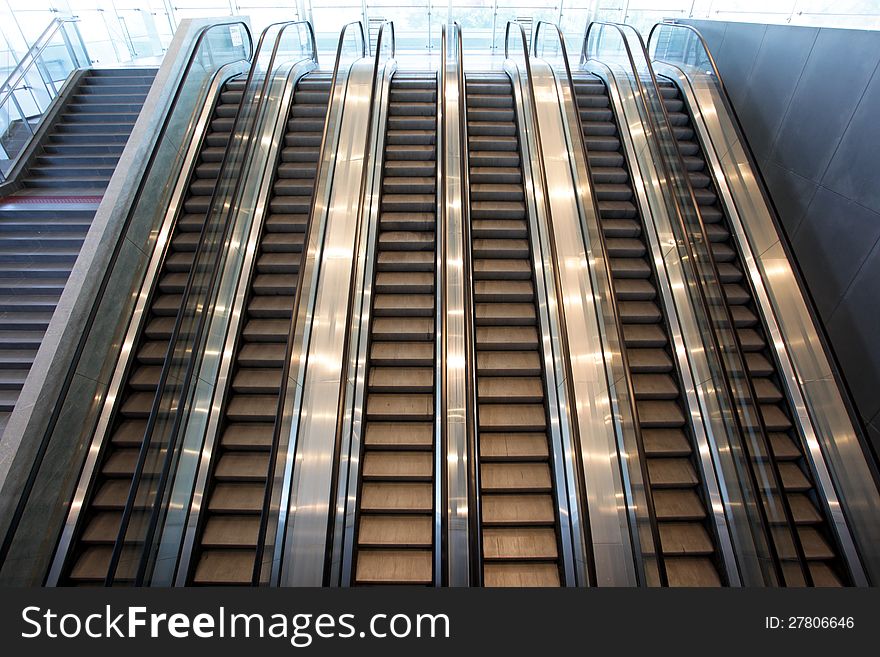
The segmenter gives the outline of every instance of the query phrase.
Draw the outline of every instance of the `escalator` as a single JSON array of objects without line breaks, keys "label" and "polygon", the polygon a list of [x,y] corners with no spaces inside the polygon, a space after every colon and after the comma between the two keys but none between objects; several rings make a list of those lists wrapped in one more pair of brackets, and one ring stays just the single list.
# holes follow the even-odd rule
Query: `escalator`
[{"label": "escalator", "polygon": [[[772,451],[779,466],[781,481],[813,583],[818,586],[840,586],[848,583],[848,577],[839,557],[824,508],[818,496],[797,430],[791,421],[792,411],[783,392],[784,388],[748,280],[724,207],[720,202],[687,108],[677,87],[669,79],[659,78],[658,82],[678,146],[688,174],[718,269],[725,296],[735,327],[737,337],[757,399]],[[790,572],[798,569],[793,555],[782,555],[792,560],[782,566]],[[798,575],[792,574],[792,581],[797,581]],[[756,470],[756,477],[761,481],[760,472]]]},{"label": "escalator", "polygon": [[431,584],[433,580],[434,446],[435,370],[435,297],[437,78],[435,73],[396,73],[391,81],[375,260],[362,465],[359,485],[354,584]]},{"label": "escalator", "polygon": [[614,297],[623,331],[624,349],[634,392],[638,426],[649,477],[648,486],[656,516],[666,576],[669,586],[721,586],[724,581],[716,540],[708,512],[710,507],[704,489],[681,381],[673,351],[664,303],[658,297],[657,275],[645,239],[644,219],[641,215],[618,131],[618,125],[604,82],[596,76],[579,74],[574,79],[576,97],[605,246],[611,269]]},{"label": "escalator", "polygon": [[156,73],[154,68],[121,68],[117,69],[90,69],[84,73],[59,111],[57,118],[47,129],[29,167],[20,176],[20,188],[0,200],[0,435],[16,402],[104,193],[143,105]]},{"label": "escalator", "polygon": [[[224,85],[216,102],[211,122],[201,147],[198,163],[191,175],[187,197],[177,217],[141,332],[132,349],[133,358],[122,389],[107,440],[102,447],[98,468],[80,517],[80,529],[73,541],[61,583],[72,584],[104,583],[127,499],[173,328],[199,240],[209,210],[214,189],[245,85],[245,79],[232,79]],[[145,514],[136,509],[131,520],[132,525],[145,520]],[[115,580],[125,582],[133,573],[120,569]],[[132,564],[127,559],[120,564]],[[144,477],[149,478],[151,473],[145,472]]]},{"label": "escalator", "polygon": [[473,307],[465,310],[474,316],[476,340],[477,446],[480,504],[479,536],[482,553],[482,579],[485,586],[559,586],[561,582],[557,506],[548,436],[549,424],[531,239],[525,196],[513,87],[504,73],[466,74],[466,89]]},{"label": "escalator", "polygon": [[294,91],[286,132],[275,172],[268,212],[263,224],[248,293],[242,315],[230,382],[221,415],[222,419],[207,486],[206,504],[200,520],[190,581],[196,585],[223,585],[250,584],[252,580],[278,406],[278,400],[294,303],[310,217],[317,165],[330,96],[331,76],[325,73],[311,73],[300,79]]}]

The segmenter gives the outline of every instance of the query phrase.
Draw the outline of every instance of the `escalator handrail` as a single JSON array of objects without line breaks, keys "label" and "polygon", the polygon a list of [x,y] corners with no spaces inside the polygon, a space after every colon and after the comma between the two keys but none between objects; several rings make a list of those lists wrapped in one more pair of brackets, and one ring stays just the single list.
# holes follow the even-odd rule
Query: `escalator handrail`
[{"label": "escalator handrail", "polygon": [[[710,75],[715,78],[720,95],[748,159],[751,170],[756,180],[781,245],[794,274],[795,281],[803,298],[814,328],[823,348],[853,427],[856,431],[863,451],[874,455],[874,459],[868,459],[870,471],[875,480],[875,484],[880,489],[880,473],[876,467],[880,461],[880,453],[876,452],[868,436],[865,424],[854,402],[854,396],[845,376],[825,325],[821,320],[814,297],[807,284],[800,262],[795,256],[790,237],[782,225],[779,213],[771,196],[761,168],[748,139],[742,122],[739,117],[707,42],[699,30],[691,25],[674,21],[664,21],[654,25],[649,33],[647,48],[649,54],[656,29],[661,27],[687,30],[693,33],[707,56],[711,69]],[[664,62],[674,66],[675,62]]]},{"label": "escalator handrail", "polygon": [[[738,339],[734,337],[731,344],[733,356],[743,373],[750,404],[764,448],[771,466],[774,490],[779,491],[780,500],[801,569],[808,586],[812,586],[812,579],[794,519],[784,490],[777,460],[769,443],[768,434],[752,379],[748,374],[745,357]],[[663,152],[660,142],[660,126],[647,105],[648,95],[625,33],[628,29],[636,38],[648,71],[653,95],[661,99],[662,125],[666,133],[672,135],[670,120],[641,34],[630,25],[595,21],[587,27],[582,47],[581,64],[589,59],[587,50],[590,33],[594,26],[607,27],[619,34],[629,62],[650,127],[649,138],[657,144],[658,152]],[[730,375],[722,377],[726,396],[735,405],[732,414],[743,447],[750,462],[745,469],[758,499],[756,504],[777,579],[780,583],[785,582],[784,571],[762,496],[760,485],[751,463],[758,457],[752,454],[737,407],[741,407],[730,383]],[[721,279],[712,249],[707,246],[706,253],[710,274],[722,296],[723,323],[734,331],[735,324],[720,283]],[[678,200],[674,194],[669,196],[674,202],[677,220],[686,239],[682,243],[691,262],[699,262],[694,251],[691,234]],[[711,244],[689,177],[683,176],[689,200],[689,207],[694,209],[701,242],[707,245]],[[701,304],[707,317],[715,324],[706,294],[707,281],[698,270],[699,285],[695,286]],[[665,178],[668,182],[673,179],[673,169],[666,157],[660,157],[660,163]],[[709,336],[717,354],[730,353],[731,349],[722,349],[717,333],[714,329]],[[676,170],[687,171],[676,143],[672,151]],[[720,359],[724,372],[728,371],[725,361]]]},{"label": "escalator handrail", "polygon": [[476,586],[483,586],[483,557],[480,543],[481,513],[481,478],[475,414],[477,407],[475,336],[475,325],[472,287],[473,273],[470,196],[470,153],[467,114],[467,92],[463,53],[463,32],[459,21],[453,21],[453,27],[456,32],[456,38],[459,96],[459,139],[461,146],[461,174],[463,198],[462,207],[464,282],[463,290],[466,345],[466,398],[470,404],[470,411],[467,415],[468,463],[468,495],[471,574],[472,583]]},{"label": "escalator handrail", "polygon": [[[625,377],[630,410],[633,418],[633,431],[635,435],[639,462],[639,467],[644,485],[648,487],[649,477],[641,427],[629,362],[622,324],[618,310],[616,298],[613,293],[609,298],[609,310],[613,319],[620,348],[619,353]],[[560,44],[566,77],[566,81],[578,111],[577,99],[564,36],[558,25],[548,21],[538,21],[533,42],[534,57],[539,58],[538,51],[542,27],[553,28]],[[661,546],[661,540],[653,500],[651,494],[645,494],[645,500],[661,586],[668,586],[668,580],[665,567],[665,559]],[[592,186],[592,176],[587,149],[580,124],[575,131],[584,157],[588,178],[587,183]],[[598,248],[605,265],[605,274],[609,281],[613,281],[609,257],[604,239],[598,239]],[[598,221],[601,217],[596,195],[591,193],[594,215]]]},{"label": "escalator handrail", "polygon": [[[221,197],[219,183],[228,167],[232,144],[241,123],[246,117],[245,106],[260,56],[265,46],[265,40],[273,28],[277,29],[266,71],[266,75],[260,87],[256,106],[250,111],[254,121],[241,141],[244,145],[242,163],[248,163],[257,135],[255,131],[260,124],[259,118],[266,103],[267,95],[282,39],[289,28],[301,28],[305,21],[285,21],[268,25],[261,35],[230,134],[230,142],[224,151],[215,187],[195,251],[194,261],[190,269],[172,330],[138,455],[127,499],[111,557],[105,585],[112,585],[122,552],[147,458],[152,446],[152,440],[174,359],[187,305],[197,277],[197,260],[205,245],[211,217],[217,215],[224,216],[219,222],[221,233],[220,243],[225,242],[233,223],[237,206],[226,201],[237,199],[244,180],[241,169],[237,174],[229,199]],[[196,358],[191,357],[186,366],[183,383],[179,385],[179,394],[163,466],[153,503],[135,583],[141,585],[147,565],[152,536],[156,530],[163,488],[170,474],[171,461],[174,451],[171,447],[176,439],[183,416],[183,401],[188,393],[195,368]],[[223,250],[218,250],[211,272],[207,281],[208,298],[212,298],[220,277]],[[199,314],[191,339],[193,347],[201,342],[209,313],[205,311]],[[312,52],[309,58],[314,60],[316,53]]]},{"label": "escalator handrail", "polygon": [[[77,364],[81,359],[98,314],[100,303],[106,292],[122,250],[123,240],[119,238],[115,245],[87,316],[69,367],[53,405],[49,420],[14,513],[0,549],[0,564],[5,560],[39,472],[54,431],[58,424],[63,407],[71,388]],[[128,208],[120,234],[125,236],[133,216],[133,209],[137,207],[144,192],[144,185],[154,164],[164,137],[168,130],[176,107],[181,100],[183,84],[194,64],[200,48],[208,32],[215,28],[236,26],[243,30],[247,40],[249,53],[246,62],[254,56],[253,41],[249,25],[243,21],[230,21],[210,24],[202,27],[193,43],[187,63],[179,77],[177,87],[168,107],[162,124],[156,133],[156,137],[137,189]]]},{"label": "escalator handrail", "polygon": [[[254,568],[252,575],[252,585],[259,585],[262,579],[262,564],[265,547],[265,536],[268,529],[272,487],[276,472],[285,403],[288,393],[290,372],[297,327],[297,319],[302,302],[303,290],[302,281],[298,281],[295,292],[282,367],[281,382],[277,403],[270,450],[269,463],[270,470],[267,474],[267,480],[261,513]],[[315,178],[315,186],[313,190],[308,217],[307,227],[303,239],[304,249],[308,248],[311,238],[318,201],[318,185],[327,174],[325,152],[330,145],[330,116],[333,93],[338,81],[346,39],[350,28],[359,39],[361,59],[366,57],[366,45],[364,27],[362,21],[351,21],[341,28],[337,46],[330,86],[330,97],[324,123]]]}]

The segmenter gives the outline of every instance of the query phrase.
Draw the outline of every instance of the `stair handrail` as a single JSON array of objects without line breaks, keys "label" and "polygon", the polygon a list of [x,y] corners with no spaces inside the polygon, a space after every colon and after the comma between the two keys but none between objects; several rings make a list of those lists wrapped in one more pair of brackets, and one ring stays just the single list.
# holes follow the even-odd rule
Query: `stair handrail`
[{"label": "stair handrail", "polygon": [[[76,25],[80,19],[76,17],[55,17],[49,24],[17,63],[0,87],[0,112],[10,101],[15,105],[22,122],[27,128],[30,134],[10,162],[6,171],[0,170],[0,183],[6,182],[8,172],[12,170],[35,136],[36,131],[14,95],[33,68],[38,63],[58,32],[64,34],[64,41],[74,70],[88,66],[91,62],[88,52]],[[58,89],[51,78],[46,80],[41,70],[40,74],[50,100],[58,96]],[[71,43],[67,35],[61,32],[71,25],[76,29],[76,37],[82,52],[78,53]],[[80,61],[82,55],[86,61]],[[41,118],[46,112],[41,111]],[[23,88],[28,88],[26,84]]]},{"label": "stair handrail", "polygon": [[[80,19],[76,17],[57,18],[55,17],[18,62],[4,82],[0,86],[0,108],[5,104],[15,89],[50,44],[51,40],[60,29],[69,24],[78,23]],[[80,62],[74,48],[67,44],[68,50],[77,66],[87,66],[90,62]]]}]

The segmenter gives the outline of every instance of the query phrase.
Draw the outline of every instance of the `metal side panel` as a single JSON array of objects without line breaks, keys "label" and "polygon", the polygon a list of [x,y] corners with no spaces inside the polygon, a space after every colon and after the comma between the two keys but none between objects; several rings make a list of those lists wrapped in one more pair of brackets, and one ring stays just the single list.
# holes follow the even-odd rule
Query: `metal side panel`
[{"label": "metal side panel", "polygon": [[198,163],[203,141],[209,128],[215,105],[224,84],[228,79],[245,71],[246,67],[240,64],[233,64],[220,70],[215,76],[206,95],[209,102],[205,103],[195,122],[191,140],[186,149],[184,161],[162,220],[145,275],[135,296],[136,300],[112,375],[92,435],[86,458],[47,580],[48,585],[57,584],[66,560],[68,550],[75,534],[80,515],[102,452],[102,445],[108,433],[120,390],[124,384],[134,353],[134,348],[148,314],[151,292],[155,287],[179,211],[188,189],[191,176]]},{"label": "metal side panel", "polygon": [[712,176],[730,220],[734,238],[739,248],[779,365],[782,379],[817,482],[854,581],[858,585],[880,582],[880,554],[876,549],[880,536],[877,510],[880,506],[880,496],[866,461],[859,438],[839,389],[833,370],[776,228],[773,216],[739,133],[714,80],[701,71],[691,70],[687,72],[670,65],[653,62],[656,72],[669,78],[678,86],[691,112]]},{"label": "metal side panel", "polygon": [[621,136],[634,176],[635,187],[645,219],[647,241],[657,270],[663,304],[666,308],[692,425],[697,441],[715,463],[713,476],[718,482],[710,484],[710,498],[723,552],[728,563],[735,563],[743,585],[758,586],[768,583],[758,561],[766,556],[768,548],[764,539],[754,528],[748,516],[756,514],[754,498],[740,488],[737,468],[731,401],[722,396],[722,364],[713,360],[715,355],[709,337],[708,317],[704,317],[698,303],[691,295],[695,273],[690,272],[686,256],[680,253],[672,218],[663,198],[666,193],[660,182],[662,175],[651,152],[646,129],[639,113],[635,92],[622,75],[617,75],[611,67],[590,60],[585,66],[608,85],[611,99],[622,125]]},{"label": "metal side panel", "polygon": [[228,259],[219,284],[219,295],[211,316],[202,360],[196,371],[195,388],[187,419],[181,429],[182,441],[181,456],[177,466],[151,584],[156,587],[172,585],[175,569],[179,579],[187,574],[192,553],[192,542],[202,508],[210,463],[221,420],[220,416],[230,379],[236,341],[244,312],[243,308],[254,272],[253,266],[272,188],[278,154],[282,146],[294,90],[299,79],[314,69],[315,64],[309,60],[295,64],[283,85],[270,90],[270,96],[277,99],[268,110],[276,118],[265,120],[265,133],[257,141],[257,151],[249,165],[249,175],[257,182],[256,205],[239,210],[250,222],[241,232],[243,239],[232,242],[236,257]]},{"label": "metal side panel", "polygon": [[340,402],[346,383],[346,338],[349,328],[349,297],[361,218],[360,200],[366,161],[374,67],[372,61],[360,60],[353,65],[348,76],[333,175],[334,180],[326,208],[316,205],[315,211],[326,212],[323,248],[320,254],[312,252],[311,245],[307,254],[305,276],[311,268],[318,279],[314,296],[305,311],[309,316],[305,348],[291,373],[303,368],[302,380],[293,380],[288,394],[295,398],[299,421],[291,424],[290,449],[294,454],[289,500],[286,505],[286,535],[280,572],[280,583],[285,586],[318,586],[322,584],[327,547],[329,514],[332,506],[332,485]]},{"label": "metal side panel", "polygon": [[444,426],[437,451],[446,468],[445,485],[436,486],[437,492],[445,491],[445,498],[435,505],[445,514],[446,584],[450,586],[469,586],[471,579],[471,539],[469,529],[468,454],[469,434],[473,429],[473,409],[469,403],[468,380],[469,373],[468,362],[473,364],[472,345],[472,328],[467,325],[465,312],[469,281],[464,268],[471,258],[464,256],[468,241],[464,236],[465,213],[464,190],[467,183],[467,146],[460,28],[456,25],[448,34],[449,41],[444,44],[445,57],[441,74],[441,92],[438,98],[438,146],[439,206],[437,216],[441,221],[438,227],[438,297],[437,310],[442,348],[436,380],[441,386],[436,412]]},{"label": "metal side panel", "polygon": [[571,157],[583,159],[582,142],[571,140],[570,130],[580,131],[580,121],[568,125],[566,118],[577,113],[569,87],[559,84],[552,69],[544,62],[533,60],[531,83],[537,107],[545,178],[548,182],[549,223],[564,314],[570,386],[573,396],[571,407],[576,415],[579,432],[579,458],[586,483],[587,512],[580,513],[581,522],[588,522],[597,586],[634,586],[637,582],[633,542],[627,505],[621,502],[626,496],[621,474],[623,466],[619,453],[620,409],[613,411],[618,396],[610,383],[621,385],[605,367],[619,361],[619,345],[609,343],[610,332],[603,330],[603,318],[609,316],[612,300],[609,281],[605,288],[594,278],[597,255],[585,226],[598,223],[585,163],[580,167],[583,177],[575,178]]},{"label": "metal side panel", "polygon": [[551,246],[552,235],[549,226],[549,200],[551,183],[540,166],[540,150],[544,136],[539,131],[538,117],[534,115],[530,85],[527,75],[513,60],[506,60],[504,69],[512,81],[519,132],[522,140],[522,164],[527,212],[533,238],[531,242],[539,315],[539,339],[542,343],[546,384],[552,469],[560,529],[561,559],[565,586],[587,586],[590,582],[589,570],[591,557],[586,546],[583,523],[587,512],[580,502],[582,498],[577,470],[569,456],[574,454],[578,433],[578,418],[574,417],[565,359],[565,319],[562,315],[564,303],[560,304],[561,293],[555,270],[555,255]]}]

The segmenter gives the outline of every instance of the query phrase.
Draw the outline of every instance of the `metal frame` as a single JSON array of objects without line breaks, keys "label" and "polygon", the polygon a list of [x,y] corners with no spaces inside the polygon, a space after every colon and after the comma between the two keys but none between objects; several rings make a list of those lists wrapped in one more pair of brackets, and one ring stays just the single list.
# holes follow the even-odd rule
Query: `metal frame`
[{"label": "metal frame", "polygon": [[466,445],[463,453],[466,459],[468,517],[470,582],[471,586],[483,586],[483,555],[481,541],[481,475],[479,467],[479,451],[477,441],[477,415],[478,406],[476,379],[476,336],[473,294],[473,264],[470,207],[470,153],[467,123],[467,87],[463,59],[463,33],[460,25],[456,23],[458,32],[457,45],[457,81],[459,93],[459,141],[461,152],[461,187],[462,265],[463,309],[465,372],[465,409]]},{"label": "metal frame", "polygon": [[436,380],[440,381],[442,401],[436,410],[441,420],[441,433],[437,445],[438,457],[443,463],[438,472],[446,472],[442,482],[436,489],[443,496],[434,503],[442,510],[441,527],[445,526],[445,585],[459,587],[469,585],[474,577],[472,558],[474,536],[471,532],[470,518],[475,511],[469,472],[473,459],[470,453],[475,434],[474,418],[475,398],[472,374],[475,370],[473,317],[465,309],[470,307],[470,268],[469,205],[464,198],[468,185],[468,156],[462,36],[461,26],[455,21],[448,32],[446,23],[441,27],[441,73],[438,103],[438,187],[440,191],[438,213],[438,300],[436,313],[440,324],[442,354]]}]

